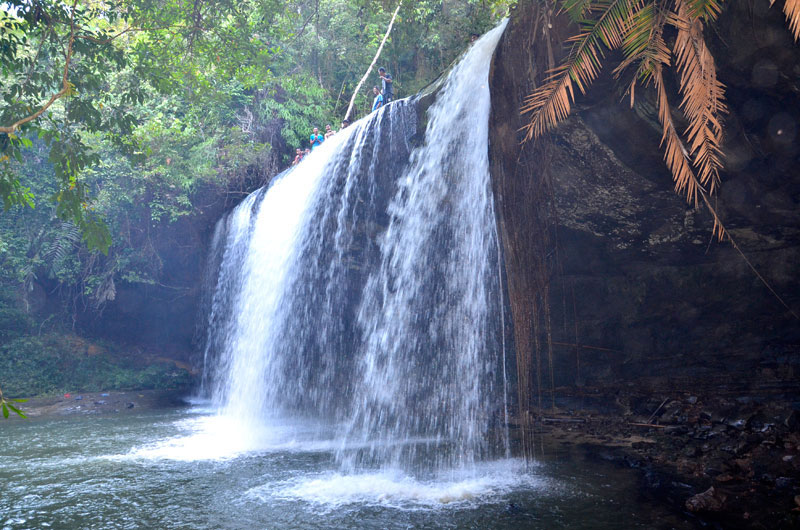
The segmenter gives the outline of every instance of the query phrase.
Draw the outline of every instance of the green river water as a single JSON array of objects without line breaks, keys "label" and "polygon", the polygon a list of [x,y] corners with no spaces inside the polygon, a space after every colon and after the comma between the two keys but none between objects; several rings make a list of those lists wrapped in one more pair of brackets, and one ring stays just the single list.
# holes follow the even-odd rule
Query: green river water
[{"label": "green river water", "polygon": [[0,422],[0,529],[298,529],[319,528],[352,529],[463,528],[534,529],[692,528],[659,506],[639,499],[636,472],[591,459],[577,450],[550,449],[531,467],[513,459],[490,463],[469,473],[456,473],[423,483],[396,471],[341,474],[332,454],[339,443],[314,426],[292,421],[277,422],[260,433],[245,433],[210,409],[196,406],[123,415],[78,416]]}]

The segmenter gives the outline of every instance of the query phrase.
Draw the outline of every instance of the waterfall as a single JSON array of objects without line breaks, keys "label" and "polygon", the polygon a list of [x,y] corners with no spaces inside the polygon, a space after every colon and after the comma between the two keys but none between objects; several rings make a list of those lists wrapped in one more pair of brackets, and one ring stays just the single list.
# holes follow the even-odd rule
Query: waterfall
[{"label": "waterfall", "polygon": [[224,414],[246,425],[267,426],[303,417],[327,426],[337,442],[336,458],[345,471],[392,468],[420,475],[467,469],[492,456],[504,456],[507,445],[501,285],[498,275],[498,243],[488,169],[489,65],[505,23],[475,42],[435,93],[435,100],[423,115],[423,97],[395,101],[332,136],[297,166],[277,176],[267,188],[255,192],[218,223],[207,268],[213,293],[206,295],[203,389]]}]

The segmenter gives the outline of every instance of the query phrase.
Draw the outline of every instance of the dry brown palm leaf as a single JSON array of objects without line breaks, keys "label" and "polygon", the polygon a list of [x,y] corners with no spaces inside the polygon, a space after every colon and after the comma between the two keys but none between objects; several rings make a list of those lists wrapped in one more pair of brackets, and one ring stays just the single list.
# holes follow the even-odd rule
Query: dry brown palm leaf
[{"label": "dry brown palm leaf", "polygon": [[[787,21],[796,41],[800,38],[800,0],[786,0],[783,8]],[[775,0],[770,0],[770,7],[774,4]]]},{"label": "dry brown palm leaf", "polygon": [[728,111],[724,103],[724,86],[717,78],[715,62],[703,39],[703,26],[700,19],[690,17],[683,0],[676,0],[677,12],[671,19],[678,31],[674,48],[676,59],[676,65],[680,75],[680,90],[683,95],[681,106],[689,122],[686,132],[690,146],[690,152],[694,159],[694,166],[698,169],[700,182],[709,188],[709,193],[713,194],[719,183],[719,170],[722,165],[721,159],[722,125],[719,115]]},{"label": "dry brown palm leaf", "polygon": [[563,65],[553,70],[544,85],[525,98],[521,110],[521,114],[531,114],[531,121],[522,129],[526,132],[524,142],[538,137],[568,117],[575,98],[573,82],[583,94],[597,77],[601,68],[601,61],[604,57],[602,45],[612,50],[621,46],[633,7],[641,2],[635,0],[598,0],[592,4],[592,11],[600,11],[600,16],[595,20],[583,20],[581,32],[567,40],[573,44],[569,56]]},{"label": "dry brown palm leaf", "polygon": [[685,193],[688,201],[693,202],[696,208],[698,205],[698,196],[702,197],[714,220],[713,234],[721,240],[726,234],[724,227],[716,211],[711,204],[706,191],[696,177],[689,163],[689,155],[675,128],[671,113],[671,109],[664,84],[661,64],[655,64],[652,76],[657,93],[658,105],[658,115],[662,125],[662,146],[666,143],[665,158],[668,167],[672,173],[675,181],[675,191],[680,194]]}]

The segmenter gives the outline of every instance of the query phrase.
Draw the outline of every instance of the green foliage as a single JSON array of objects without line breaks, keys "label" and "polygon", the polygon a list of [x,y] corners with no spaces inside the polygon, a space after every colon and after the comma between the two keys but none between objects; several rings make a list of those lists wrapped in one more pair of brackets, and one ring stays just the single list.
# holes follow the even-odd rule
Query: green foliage
[{"label": "green foliage", "polygon": [[58,202],[57,215],[62,219],[69,219],[84,230],[84,241],[91,248],[106,252],[110,241],[107,227],[90,211],[85,185],[80,179],[80,172],[98,161],[84,143],[80,132],[102,132],[109,135],[125,135],[131,132],[132,118],[118,107],[107,113],[101,110],[110,103],[111,96],[105,91],[108,75],[126,65],[126,56],[121,48],[110,43],[113,25],[122,21],[120,5],[112,2],[101,9],[100,4],[84,5],[76,1],[71,5],[47,0],[34,2],[11,0],[0,7],[0,55],[3,67],[0,71],[0,95],[4,103],[0,110],[0,192],[6,209],[18,205],[34,207],[34,196],[30,186],[21,183],[19,170],[12,162],[22,162],[22,150],[32,147],[32,138],[39,137],[49,147],[49,158],[58,188],[51,197]]},{"label": "green foliage", "polygon": [[88,354],[85,342],[63,335],[49,334],[41,337],[31,336],[11,340],[0,346],[0,384],[8,395],[29,396],[67,392],[145,389],[174,389],[187,388],[193,382],[190,374],[168,362],[148,363],[134,356],[126,356],[110,347],[100,353]]},{"label": "green foliage", "polygon": [[[157,239],[173,224],[195,219],[211,197],[249,191],[269,177],[277,158],[288,165],[294,147],[305,146],[312,127],[330,123],[337,128],[354,88],[375,53],[396,3],[359,0],[280,1],[276,0],[121,0],[110,3],[11,0],[0,7],[0,131],[17,124],[10,133],[0,132],[0,193],[5,209],[0,215],[0,291],[14,294],[13,300],[0,301],[0,345],[33,352],[20,341],[34,340],[44,356],[50,347],[31,335],[64,330],[83,312],[101,312],[122,284],[161,285],[163,262]],[[470,32],[482,33],[496,22],[512,2],[427,0],[404,3],[380,62],[394,75],[396,96],[406,97],[436,78],[468,44]],[[375,76],[357,99],[356,118],[369,112]],[[35,314],[45,287],[50,301],[57,295],[63,305]],[[21,372],[35,379],[34,370],[19,359]],[[51,381],[28,391],[58,386]]]},{"label": "green foliage", "polygon": [[[308,137],[314,126],[324,131],[324,124],[331,122],[330,118],[332,114],[326,92],[313,79],[306,75],[287,78],[271,87],[265,97],[260,98],[257,105],[257,115],[261,120],[266,121],[277,119],[282,121],[281,135],[289,146],[307,147]],[[332,124],[336,128],[337,124]]]},{"label": "green foliage", "polygon": [[3,396],[2,390],[0,390],[0,406],[2,409],[3,418],[8,419],[9,417],[9,411],[13,412],[23,419],[27,418],[26,414],[14,405],[11,403],[23,403],[27,402],[27,399],[8,399]]},{"label": "green foliage", "polygon": [[4,342],[20,337],[30,332],[33,327],[33,321],[29,315],[19,310],[5,306],[0,306],[0,339]]}]

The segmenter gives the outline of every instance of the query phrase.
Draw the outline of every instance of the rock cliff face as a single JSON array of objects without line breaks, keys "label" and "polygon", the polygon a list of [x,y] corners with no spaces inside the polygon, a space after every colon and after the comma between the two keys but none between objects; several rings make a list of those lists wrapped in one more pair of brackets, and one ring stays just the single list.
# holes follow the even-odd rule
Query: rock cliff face
[{"label": "rock cliff face", "polygon": [[[795,528],[800,524],[796,510],[800,491],[800,319],[800,140],[800,46],[792,42],[778,3],[770,10],[768,2],[727,2],[716,26],[705,34],[726,87],[730,112],[725,118],[725,168],[715,206],[746,259],[729,243],[714,240],[711,215],[676,196],[659,148],[660,130],[651,93],[638,89],[635,109],[630,109],[608,72],[578,102],[571,117],[540,144],[522,143],[520,108],[523,99],[559,61],[568,28],[564,20],[547,12],[544,2],[520,2],[497,50],[491,76],[493,114],[490,120],[490,162],[505,263],[518,373],[519,418],[523,443],[532,425],[547,438],[592,445],[600,456],[616,449],[619,462],[643,468],[641,493],[672,504],[678,510],[725,528]],[[571,428],[560,433],[546,418],[565,414]],[[775,290],[772,294],[753,269]]]},{"label": "rock cliff face", "polygon": [[492,175],[505,254],[508,287],[518,359],[529,364],[520,374],[520,385],[528,384],[530,395],[520,397],[535,409],[537,380],[546,394],[552,387],[573,395],[603,388],[633,387],[645,393],[664,391],[754,393],[775,399],[798,400],[800,359],[800,175],[797,164],[800,147],[800,47],[793,43],[781,11],[767,3],[728,2],[714,30],[706,34],[727,91],[730,112],[726,117],[725,164],[717,207],[725,224],[749,261],[795,314],[779,302],[729,242],[717,242],[711,235],[711,215],[676,195],[659,147],[660,131],[651,94],[639,89],[636,107],[631,110],[608,73],[580,98],[572,117],[554,131],[545,144],[522,143],[520,108],[523,98],[540,82],[545,71],[558,63],[567,27],[565,21],[547,12],[539,2],[520,3],[496,52],[491,78],[493,110],[490,126]]}]

